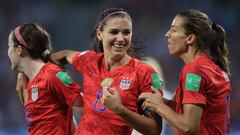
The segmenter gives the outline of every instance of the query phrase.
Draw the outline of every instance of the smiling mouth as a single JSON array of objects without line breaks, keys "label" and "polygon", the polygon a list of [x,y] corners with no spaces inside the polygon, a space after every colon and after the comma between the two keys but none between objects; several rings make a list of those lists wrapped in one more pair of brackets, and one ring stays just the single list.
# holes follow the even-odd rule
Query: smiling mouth
[{"label": "smiling mouth", "polygon": [[125,45],[115,45],[117,44],[113,45],[115,47],[120,49],[125,47],[123,46]]}]

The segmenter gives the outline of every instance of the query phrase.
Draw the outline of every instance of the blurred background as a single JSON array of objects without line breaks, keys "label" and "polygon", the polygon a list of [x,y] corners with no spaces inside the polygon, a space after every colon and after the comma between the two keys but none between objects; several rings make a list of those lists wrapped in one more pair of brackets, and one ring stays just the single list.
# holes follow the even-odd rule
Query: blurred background
[{"label": "blurred background", "polygon": [[[17,72],[11,70],[11,64],[7,54],[7,42],[9,32],[18,25],[29,22],[36,22],[45,27],[51,36],[55,50],[69,49],[78,50],[87,50],[91,44],[90,36],[92,32],[98,16],[104,9],[111,7],[120,7],[126,9],[130,14],[133,20],[133,29],[134,37],[140,37],[144,39],[144,43],[149,47],[146,50],[146,55],[154,57],[161,64],[165,78],[166,83],[166,87],[169,92],[174,92],[178,82],[179,75],[183,62],[174,56],[170,56],[168,52],[166,39],[164,35],[169,28],[173,18],[181,10],[191,8],[199,9],[208,14],[211,19],[218,24],[222,25],[225,29],[227,33],[230,52],[230,56],[232,67],[232,72],[231,81],[232,85],[231,106],[231,134],[240,134],[240,108],[238,104],[240,100],[240,60],[240,48],[239,44],[240,34],[240,1],[236,0],[148,0],[143,1],[137,0],[78,0],[0,0],[0,7],[0,74],[1,78],[0,85],[0,135],[23,135],[27,134],[27,127],[24,118],[24,112],[15,89]],[[81,76],[69,67],[76,81],[81,85]]]}]

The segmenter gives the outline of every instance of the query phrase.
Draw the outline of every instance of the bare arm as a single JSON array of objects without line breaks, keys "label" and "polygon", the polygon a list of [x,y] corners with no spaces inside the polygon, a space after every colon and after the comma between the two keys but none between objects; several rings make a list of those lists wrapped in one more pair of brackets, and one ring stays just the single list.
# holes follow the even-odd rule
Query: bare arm
[{"label": "bare arm", "polygon": [[147,116],[140,115],[136,113],[131,111],[125,107],[122,107],[118,112],[117,114],[125,121],[131,125],[132,125],[132,127],[141,133],[145,135],[159,135],[161,133],[162,127],[162,118],[156,114],[154,113],[148,113]]},{"label": "bare arm", "polygon": [[80,118],[82,116],[83,106],[83,100],[80,96],[79,98],[77,98],[72,107],[73,111],[77,113],[79,116]]},{"label": "bare arm", "polygon": [[[75,112],[79,115],[77,116],[80,117],[82,116],[83,108],[83,101],[81,97],[78,97],[74,103],[72,107],[73,112]],[[72,126],[73,124],[72,129],[72,135],[75,133],[75,129],[76,130],[78,125],[76,120],[74,116],[73,117],[73,122]]]},{"label": "bare arm", "polygon": [[148,113],[147,116],[144,116],[134,112],[130,110],[123,105],[121,101],[120,96],[118,92],[115,88],[110,88],[109,91],[105,89],[103,89],[103,95],[102,100],[104,105],[109,109],[120,116],[120,117],[138,131],[143,134],[150,135],[158,135],[161,133],[162,121],[161,117],[154,113]]},{"label": "bare arm", "polygon": [[183,114],[179,114],[174,111],[168,106],[167,105],[163,106],[162,107],[157,109],[157,113],[160,115],[172,124],[173,126],[187,134],[192,135],[190,134],[194,134],[199,130],[200,126],[200,122],[203,109],[202,108],[202,107],[197,105],[191,104],[184,104],[183,109],[184,107],[184,112]]},{"label": "bare arm", "polygon": [[144,93],[140,95],[139,99],[144,100],[145,100],[143,107],[152,110],[164,118],[175,127],[179,130],[189,135],[194,134],[199,130],[200,126],[200,122],[203,110],[201,106],[200,105],[190,104],[184,104],[183,107],[183,114],[180,114],[176,112],[170,107],[164,103],[162,96],[156,92],[154,93]]},{"label": "bare arm", "polygon": [[23,94],[27,81],[28,83],[28,79],[24,73],[20,73],[20,71],[18,74],[16,88],[17,91],[21,102],[23,105],[24,101],[24,92]]},{"label": "bare arm", "polygon": [[169,99],[163,98],[164,103],[166,104],[174,110],[175,110],[176,106],[175,96],[176,98],[175,94],[175,92],[172,98],[173,99]]},{"label": "bare arm", "polygon": [[50,58],[53,63],[60,65],[68,64],[72,64],[72,60],[74,55],[78,52],[70,50],[69,50],[64,50],[56,52],[52,54],[51,54]]}]

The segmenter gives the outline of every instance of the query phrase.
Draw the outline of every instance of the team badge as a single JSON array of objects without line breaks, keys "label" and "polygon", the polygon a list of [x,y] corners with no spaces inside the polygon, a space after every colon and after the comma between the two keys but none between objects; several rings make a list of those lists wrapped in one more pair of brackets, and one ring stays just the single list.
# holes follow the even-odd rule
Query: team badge
[{"label": "team badge", "polygon": [[156,89],[163,89],[163,83],[162,79],[160,79],[159,75],[156,73],[152,74],[151,73],[152,82],[152,86]]},{"label": "team badge", "polygon": [[190,90],[198,92],[200,87],[201,80],[201,76],[200,76],[196,74],[194,74],[188,73],[186,76],[186,90]]},{"label": "team badge", "polygon": [[123,90],[129,89],[129,88],[131,84],[131,80],[127,79],[122,79],[124,80],[121,80],[119,87]]},{"label": "team badge", "polygon": [[36,85],[33,85],[31,89],[31,97],[33,102],[35,102],[38,98],[38,91],[39,93],[38,88]]},{"label": "team badge", "polygon": [[69,86],[73,81],[72,77],[69,75],[68,74],[66,71],[61,71],[57,73],[56,76],[59,80],[60,78],[60,80],[65,86]]}]

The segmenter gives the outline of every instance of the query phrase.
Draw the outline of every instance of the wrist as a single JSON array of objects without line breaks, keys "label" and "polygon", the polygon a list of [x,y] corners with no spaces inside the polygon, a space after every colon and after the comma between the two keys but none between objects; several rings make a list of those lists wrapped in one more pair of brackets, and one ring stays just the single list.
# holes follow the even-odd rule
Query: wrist
[{"label": "wrist", "polygon": [[126,108],[122,105],[120,105],[117,107],[116,108],[114,112],[119,115],[123,113],[125,109]]}]

